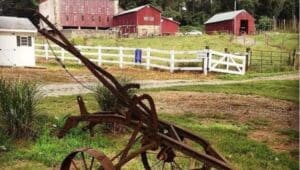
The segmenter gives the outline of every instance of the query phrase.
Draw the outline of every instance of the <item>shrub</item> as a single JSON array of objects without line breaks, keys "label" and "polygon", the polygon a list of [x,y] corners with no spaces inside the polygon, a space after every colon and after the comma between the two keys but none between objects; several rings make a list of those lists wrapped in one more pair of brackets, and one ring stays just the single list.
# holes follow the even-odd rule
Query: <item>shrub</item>
[{"label": "shrub", "polygon": [[272,19],[266,16],[261,16],[258,21],[257,28],[260,30],[267,31],[272,29]]},{"label": "shrub", "polygon": [[[94,93],[97,102],[99,106],[102,111],[121,111],[125,108],[122,107],[122,104],[107,88],[100,84],[96,86],[95,95]],[[118,125],[115,123],[112,124],[108,123],[106,125],[105,123],[104,130],[106,130],[116,132],[120,132],[124,129],[123,126]],[[118,78],[121,85],[124,85],[129,83],[131,81],[127,78],[123,77],[119,78]],[[129,90],[128,92],[131,97],[133,95],[135,91],[133,90]]]},{"label": "shrub", "polygon": [[[99,106],[102,111],[117,111],[122,109],[122,107],[121,102],[117,100],[117,99],[107,88],[100,84],[96,86],[95,95],[96,100]],[[118,78],[118,79],[122,86],[123,85],[128,84],[130,81],[130,79],[123,77]],[[129,95],[133,95],[134,94],[134,90],[130,90],[128,91]]]},{"label": "shrub", "polygon": [[8,135],[14,138],[30,137],[34,135],[33,129],[33,124],[37,106],[41,98],[40,92],[39,92],[37,84],[25,81],[16,80],[18,81],[0,79],[0,125]]}]

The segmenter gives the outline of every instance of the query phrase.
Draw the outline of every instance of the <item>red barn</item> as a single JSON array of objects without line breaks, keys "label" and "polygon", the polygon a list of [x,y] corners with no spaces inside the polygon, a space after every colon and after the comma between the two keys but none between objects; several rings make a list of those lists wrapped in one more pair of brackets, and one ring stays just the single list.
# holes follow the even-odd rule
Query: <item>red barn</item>
[{"label": "red barn", "polygon": [[113,16],[118,13],[118,7],[119,0],[40,0],[39,9],[42,14],[49,17],[49,20],[54,23],[59,29],[76,28],[80,29],[81,28],[93,29],[102,28],[108,28],[112,26],[113,20]]},{"label": "red barn", "polygon": [[128,10],[124,11],[114,16],[114,20],[113,25],[114,27],[119,29],[120,34],[124,35],[129,34],[136,34],[139,36],[160,35],[160,29],[161,11],[158,9],[150,5],[145,5],[143,6],[138,7]]},{"label": "red barn", "polygon": [[164,35],[174,35],[179,31],[179,27],[180,23],[176,21],[175,21],[172,19],[164,17],[162,17],[161,22],[161,34]]},{"label": "red barn", "polygon": [[254,34],[255,32],[255,21],[254,17],[244,10],[239,10],[237,11],[233,11],[222,13],[217,14],[215,15],[205,22],[205,29],[206,33],[210,34],[216,31],[217,32],[225,32],[237,35],[246,34]]}]

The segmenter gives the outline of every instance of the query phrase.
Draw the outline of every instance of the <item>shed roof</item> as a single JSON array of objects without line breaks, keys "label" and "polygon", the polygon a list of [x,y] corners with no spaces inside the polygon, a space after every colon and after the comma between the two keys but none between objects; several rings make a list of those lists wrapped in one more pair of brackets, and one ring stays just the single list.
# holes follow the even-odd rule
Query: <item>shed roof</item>
[{"label": "shed roof", "polygon": [[162,16],[162,18],[161,16],[162,20],[167,20],[175,23],[179,25],[180,25],[180,22],[173,20],[173,19]]},{"label": "shed roof", "polygon": [[206,21],[204,24],[214,23],[228,20],[232,20],[233,19],[238,15],[243,12],[247,12],[246,10],[242,9],[243,10],[232,11],[221,13],[216,14]]},{"label": "shed roof", "polygon": [[13,17],[7,16],[0,16],[0,30],[3,31],[11,31],[28,32],[37,32],[37,29],[35,27],[28,18]]},{"label": "shed roof", "polygon": [[149,4],[147,4],[142,6],[141,6],[128,10],[123,11],[116,15],[115,16],[123,15],[129,13],[136,12],[146,7],[151,7],[160,12],[161,12],[159,9]]}]

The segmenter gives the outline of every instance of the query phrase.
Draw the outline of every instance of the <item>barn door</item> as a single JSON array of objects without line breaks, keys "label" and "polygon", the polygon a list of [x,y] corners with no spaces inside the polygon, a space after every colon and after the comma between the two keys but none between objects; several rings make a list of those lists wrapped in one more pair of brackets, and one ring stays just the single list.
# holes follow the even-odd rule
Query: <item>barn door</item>
[{"label": "barn door", "polygon": [[241,20],[240,23],[240,34],[248,34],[248,20]]}]

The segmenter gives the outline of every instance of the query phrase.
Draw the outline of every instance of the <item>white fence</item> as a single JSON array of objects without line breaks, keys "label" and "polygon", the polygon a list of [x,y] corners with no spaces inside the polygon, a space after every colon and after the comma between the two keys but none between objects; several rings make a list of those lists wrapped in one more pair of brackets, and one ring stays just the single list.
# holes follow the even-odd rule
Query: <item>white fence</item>
[{"label": "white fence", "polygon": [[[156,68],[173,72],[177,70],[198,71],[202,71],[207,75],[207,71],[211,71],[235,74],[245,74],[245,68],[246,60],[245,56],[239,56],[231,54],[214,51],[205,49],[206,50],[188,51],[160,50],[149,48],[139,48],[142,54],[140,58],[137,58],[135,53],[136,53],[137,48],[115,47],[76,46],[76,48],[80,50],[83,55],[87,57],[92,61],[96,63],[101,66],[103,64],[117,64],[121,69],[126,65],[136,65],[144,67],[147,69]],[[47,60],[53,58],[55,58],[53,52],[63,61],[67,60],[71,60],[76,61],[81,64],[80,60],[73,56],[62,48],[56,45],[51,45],[52,51],[47,44],[35,44],[35,53],[36,57],[43,57]]]}]

